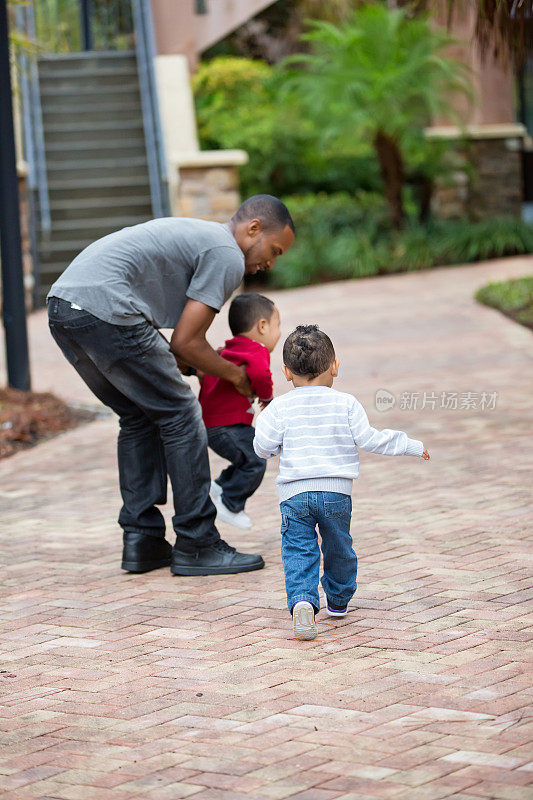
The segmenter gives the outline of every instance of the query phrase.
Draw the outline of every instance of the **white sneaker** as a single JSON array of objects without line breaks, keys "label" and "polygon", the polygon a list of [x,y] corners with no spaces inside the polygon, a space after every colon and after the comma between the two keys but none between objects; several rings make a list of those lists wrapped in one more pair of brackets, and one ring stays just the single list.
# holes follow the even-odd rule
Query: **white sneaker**
[{"label": "white sneaker", "polygon": [[299,601],[294,606],[292,610],[293,618],[293,630],[296,638],[302,640],[311,640],[317,637],[317,627],[315,621],[315,613],[312,604],[306,601]]},{"label": "white sneaker", "polygon": [[211,481],[210,493],[213,500],[213,502],[216,498],[220,498],[222,494],[222,488],[215,480]]},{"label": "white sneaker", "polygon": [[246,530],[252,528],[252,522],[249,516],[244,511],[236,512],[231,512],[224,504],[220,495],[218,496],[212,496],[213,502],[217,510],[217,519],[221,520],[241,529]]}]

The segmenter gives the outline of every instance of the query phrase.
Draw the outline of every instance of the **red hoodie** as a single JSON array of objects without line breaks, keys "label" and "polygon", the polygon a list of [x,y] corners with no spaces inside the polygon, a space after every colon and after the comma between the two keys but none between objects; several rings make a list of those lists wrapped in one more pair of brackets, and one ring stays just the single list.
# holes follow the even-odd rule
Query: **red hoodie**
[{"label": "red hoodie", "polygon": [[[222,426],[242,423],[253,425],[254,411],[250,399],[240,394],[228,380],[205,374],[202,384],[199,398],[206,427]],[[244,336],[238,335],[226,341],[225,346],[219,355],[237,365],[245,365],[247,375],[251,383],[253,392],[260,400],[267,402],[272,399],[273,385],[270,369],[270,354],[268,348],[262,344]]]}]

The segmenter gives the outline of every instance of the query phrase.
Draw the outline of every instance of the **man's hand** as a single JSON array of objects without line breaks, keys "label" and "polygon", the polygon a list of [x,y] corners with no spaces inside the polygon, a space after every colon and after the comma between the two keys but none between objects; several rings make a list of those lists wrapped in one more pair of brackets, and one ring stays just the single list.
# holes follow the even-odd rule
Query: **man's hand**
[{"label": "man's hand", "polygon": [[244,366],[239,366],[238,368],[240,375],[236,373],[235,379],[231,381],[238,392],[243,395],[250,398],[253,396],[253,392],[251,384],[248,377]]},{"label": "man's hand", "polygon": [[430,460],[430,456],[427,450],[424,450],[422,456],[423,459],[426,460]]}]

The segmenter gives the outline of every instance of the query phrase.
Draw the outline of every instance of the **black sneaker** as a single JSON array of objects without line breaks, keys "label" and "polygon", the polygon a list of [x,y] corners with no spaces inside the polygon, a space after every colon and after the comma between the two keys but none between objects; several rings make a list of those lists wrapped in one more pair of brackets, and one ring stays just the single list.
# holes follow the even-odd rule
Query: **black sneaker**
[{"label": "black sneaker", "polygon": [[124,532],[123,541],[122,569],[130,572],[141,573],[168,566],[171,562],[172,546],[165,539],[134,532]]},{"label": "black sneaker", "polygon": [[192,553],[184,552],[174,547],[172,553],[171,572],[176,575],[202,575],[231,574],[262,569],[264,565],[264,560],[260,555],[239,553],[222,539],[209,546],[200,549]]},{"label": "black sneaker", "polygon": [[343,605],[339,605],[335,604],[327,597],[327,603],[326,610],[328,615],[332,617],[344,617],[347,613],[347,604]]}]

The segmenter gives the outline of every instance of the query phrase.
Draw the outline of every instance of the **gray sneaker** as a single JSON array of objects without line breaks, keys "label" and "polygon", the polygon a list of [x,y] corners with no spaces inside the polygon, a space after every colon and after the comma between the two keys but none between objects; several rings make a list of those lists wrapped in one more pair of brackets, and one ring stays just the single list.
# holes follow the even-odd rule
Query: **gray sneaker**
[{"label": "gray sneaker", "polygon": [[312,604],[306,601],[299,601],[294,605],[292,610],[293,622],[293,629],[295,638],[302,640],[311,640],[317,637],[317,627],[315,621],[315,613]]}]

